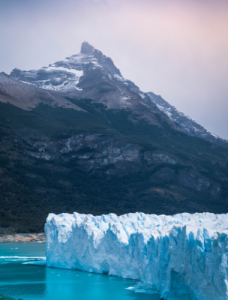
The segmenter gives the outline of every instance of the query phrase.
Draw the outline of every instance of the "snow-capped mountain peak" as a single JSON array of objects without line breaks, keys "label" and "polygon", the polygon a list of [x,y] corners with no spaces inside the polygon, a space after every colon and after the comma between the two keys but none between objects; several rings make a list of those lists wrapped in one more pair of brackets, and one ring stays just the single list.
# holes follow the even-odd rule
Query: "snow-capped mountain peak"
[{"label": "snow-capped mountain peak", "polygon": [[11,77],[34,86],[47,90],[54,90],[75,97],[82,99],[90,99],[95,102],[104,104],[109,109],[129,109],[136,119],[143,119],[147,121],[151,124],[162,126],[163,119],[177,130],[184,132],[192,136],[199,137],[224,147],[228,148],[228,141],[222,139],[210,133],[203,127],[176,109],[160,97],[152,93],[144,93],[132,82],[124,78],[119,70],[114,64],[111,58],[106,56],[87,42],[83,42],[79,53],[71,56],[38,70],[23,71],[15,68],[11,73]]},{"label": "snow-capped mountain peak", "polygon": [[151,123],[159,125],[155,113],[160,113],[155,104],[151,103],[149,96],[141,91],[134,83],[128,80],[124,79],[119,69],[114,64],[111,58],[106,56],[87,42],[82,42],[80,53],[71,56],[38,70],[23,71],[15,68],[11,73],[11,77],[16,79],[46,90],[52,90],[62,92],[75,97],[91,99],[95,102],[103,103],[109,109],[130,109],[136,115],[141,118],[147,119]]},{"label": "snow-capped mountain peak", "polygon": [[100,51],[96,49],[91,45],[87,42],[83,42],[81,48],[80,54],[72,55],[71,57],[67,57],[63,60],[49,65],[48,67],[44,67],[38,70],[23,71],[18,69],[14,69],[11,73],[11,76],[16,79],[20,80],[39,87],[40,88],[64,92],[75,91],[79,91],[81,90],[78,85],[82,76],[90,70],[100,69],[107,76],[111,79],[112,77],[120,80],[124,80],[119,70],[115,66],[111,58],[107,57]]}]

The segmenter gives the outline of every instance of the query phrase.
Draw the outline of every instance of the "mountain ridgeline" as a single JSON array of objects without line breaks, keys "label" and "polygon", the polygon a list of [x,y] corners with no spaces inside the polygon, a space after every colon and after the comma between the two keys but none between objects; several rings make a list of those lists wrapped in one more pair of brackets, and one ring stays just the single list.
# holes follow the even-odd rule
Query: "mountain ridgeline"
[{"label": "mountain ridgeline", "polygon": [[139,211],[146,213],[166,214],[204,212],[224,213],[228,211],[228,142],[208,132],[201,126],[175,109],[159,96],[152,93],[144,93],[132,82],[124,78],[111,60],[84,41],[80,53],[38,70],[24,71],[15,68],[10,75],[0,73],[0,204],[0,231],[41,232],[48,213],[74,212],[97,214],[112,213],[121,214]]}]

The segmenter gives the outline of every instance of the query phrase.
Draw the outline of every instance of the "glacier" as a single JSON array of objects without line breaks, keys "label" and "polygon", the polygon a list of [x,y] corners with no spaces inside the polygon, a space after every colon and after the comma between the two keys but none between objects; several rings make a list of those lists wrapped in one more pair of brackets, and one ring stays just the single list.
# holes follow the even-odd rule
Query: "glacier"
[{"label": "glacier", "polygon": [[45,231],[47,239],[46,252],[47,267],[75,269],[91,272],[101,273],[138,280],[143,283],[150,285],[160,292],[161,298],[167,300],[223,300],[228,299],[228,214],[198,213],[194,214],[184,213],[171,216],[137,213],[132,213],[120,216],[112,214],[97,216],[76,213],[71,214],[64,213],[59,215],[49,214],[45,227]]}]

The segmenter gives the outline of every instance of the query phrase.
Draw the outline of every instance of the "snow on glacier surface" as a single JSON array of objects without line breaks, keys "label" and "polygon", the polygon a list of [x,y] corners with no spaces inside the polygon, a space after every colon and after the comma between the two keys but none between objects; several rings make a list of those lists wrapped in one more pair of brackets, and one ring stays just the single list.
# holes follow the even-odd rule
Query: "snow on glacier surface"
[{"label": "snow on glacier surface", "polygon": [[49,214],[45,228],[47,239],[46,255],[47,259],[47,266],[61,268],[77,269],[91,272],[104,273],[111,275],[139,280],[145,284],[149,284],[159,291],[163,299],[172,300],[176,299],[187,300],[223,300],[228,299],[228,218],[228,214],[219,215],[208,213],[201,213],[191,214],[185,213],[172,216],[159,215],[149,215],[141,213],[129,214],[118,217],[114,214],[96,216],[74,213],[57,215]]}]

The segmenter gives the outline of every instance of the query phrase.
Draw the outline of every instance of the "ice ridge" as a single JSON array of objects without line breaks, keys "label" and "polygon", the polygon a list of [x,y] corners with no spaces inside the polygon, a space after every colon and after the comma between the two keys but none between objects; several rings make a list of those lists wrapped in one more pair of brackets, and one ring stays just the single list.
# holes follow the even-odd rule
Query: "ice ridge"
[{"label": "ice ridge", "polygon": [[149,284],[159,291],[162,299],[171,300],[177,299],[188,300],[223,300],[228,299],[228,214],[217,215],[210,213],[201,213],[191,214],[185,213],[172,216],[159,215],[150,215],[142,213],[127,214],[119,217],[113,214],[97,216],[74,213],[57,215],[49,214],[45,227],[47,239],[46,254],[48,267],[66,268],[106,274],[139,280],[145,284]]}]

